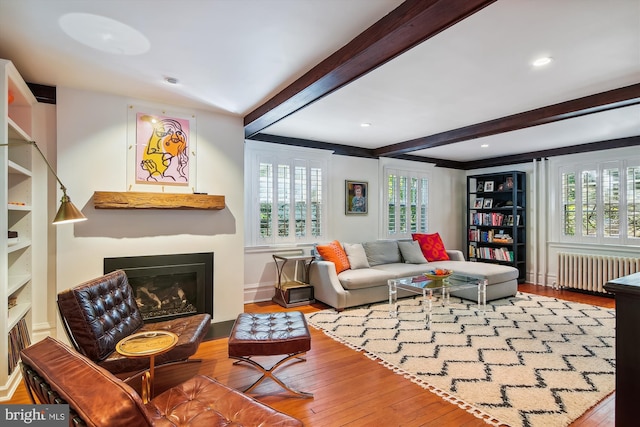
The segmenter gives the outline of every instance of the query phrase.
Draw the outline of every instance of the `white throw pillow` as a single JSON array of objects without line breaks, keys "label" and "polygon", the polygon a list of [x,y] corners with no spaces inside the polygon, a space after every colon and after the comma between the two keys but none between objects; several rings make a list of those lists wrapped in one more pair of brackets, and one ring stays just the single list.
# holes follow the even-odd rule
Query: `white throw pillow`
[{"label": "white throw pillow", "polygon": [[417,264],[426,263],[428,262],[424,256],[420,247],[419,243],[416,241],[399,241],[398,244],[401,253],[406,263]]},{"label": "white throw pillow", "polygon": [[369,268],[370,266],[368,262],[366,254],[363,245],[358,243],[354,244],[344,243],[343,245],[352,270],[353,269]]}]

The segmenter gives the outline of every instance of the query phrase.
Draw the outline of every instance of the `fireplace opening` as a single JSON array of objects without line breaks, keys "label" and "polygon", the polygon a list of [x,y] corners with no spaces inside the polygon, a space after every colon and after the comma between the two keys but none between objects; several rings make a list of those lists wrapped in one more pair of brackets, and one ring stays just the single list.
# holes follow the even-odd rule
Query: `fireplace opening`
[{"label": "fireplace opening", "polygon": [[198,313],[209,313],[213,318],[213,253],[193,253],[191,254],[180,254],[108,258],[104,258],[104,272],[106,273],[119,269],[124,270],[133,289],[135,298],[145,322],[152,322],[171,319]]}]

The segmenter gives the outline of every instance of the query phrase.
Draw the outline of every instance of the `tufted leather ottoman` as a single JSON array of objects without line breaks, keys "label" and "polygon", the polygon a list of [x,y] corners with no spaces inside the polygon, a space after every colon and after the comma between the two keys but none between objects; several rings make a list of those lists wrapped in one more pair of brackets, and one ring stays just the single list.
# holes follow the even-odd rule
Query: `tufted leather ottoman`
[{"label": "tufted leather ottoman", "polygon": [[[300,397],[311,398],[314,394],[293,390],[272,374],[275,370],[286,362],[294,358],[303,361],[307,360],[300,356],[310,349],[311,338],[305,317],[301,312],[295,311],[289,312],[263,313],[243,313],[238,316],[231,331],[228,343],[228,349],[229,357],[238,360],[234,364],[246,362],[263,373],[261,377],[244,391],[248,392],[252,390],[266,378],[271,378],[282,387],[288,391]],[[255,361],[253,357],[283,355],[284,357],[268,369]]]}]

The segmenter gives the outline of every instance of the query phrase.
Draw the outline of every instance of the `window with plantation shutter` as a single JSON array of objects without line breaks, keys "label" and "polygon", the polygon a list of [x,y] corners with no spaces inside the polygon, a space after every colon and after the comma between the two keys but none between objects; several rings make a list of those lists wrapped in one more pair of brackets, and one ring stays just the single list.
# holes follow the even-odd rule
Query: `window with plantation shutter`
[{"label": "window with plantation shutter", "polygon": [[252,141],[246,143],[245,187],[249,189],[246,194],[246,246],[306,243],[318,242],[326,233],[326,184],[329,153],[324,151],[256,142]]}]

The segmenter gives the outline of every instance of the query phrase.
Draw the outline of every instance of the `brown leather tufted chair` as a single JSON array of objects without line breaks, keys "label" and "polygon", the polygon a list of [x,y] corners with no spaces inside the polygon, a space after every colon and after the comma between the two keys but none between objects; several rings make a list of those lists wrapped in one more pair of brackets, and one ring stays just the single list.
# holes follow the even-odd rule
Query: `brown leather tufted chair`
[{"label": "brown leather tufted chair", "polygon": [[149,367],[149,360],[145,358],[126,358],[115,351],[116,344],[123,338],[133,333],[156,330],[165,330],[177,334],[179,338],[178,343],[172,350],[156,357],[155,361],[156,365],[185,360],[196,352],[200,343],[207,333],[211,322],[211,316],[207,314],[198,314],[166,321],[145,324],[136,302],[125,272],[118,270],[58,293],[57,303],[65,331],[76,350],[106,369],[115,374],[141,371]]},{"label": "brown leather tufted chair", "polygon": [[142,427],[168,427],[173,426],[192,427],[244,427],[264,426],[269,427],[302,427],[301,421],[272,408],[207,376],[197,375],[172,387],[145,404],[138,393],[130,386],[72,349],[49,336],[41,341],[21,351],[21,364],[25,386],[32,402],[44,405],[69,404],[69,426]]}]

